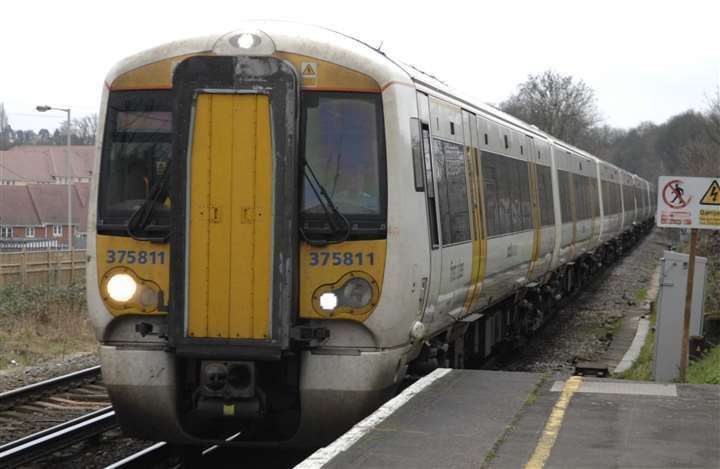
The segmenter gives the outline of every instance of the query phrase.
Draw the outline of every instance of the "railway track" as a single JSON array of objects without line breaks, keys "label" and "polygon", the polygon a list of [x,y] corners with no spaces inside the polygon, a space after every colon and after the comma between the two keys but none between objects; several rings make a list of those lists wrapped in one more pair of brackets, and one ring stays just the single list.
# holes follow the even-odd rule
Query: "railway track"
[{"label": "railway track", "polygon": [[116,420],[106,392],[101,383],[101,373],[99,365],[65,375],[1,393],[0,400],[0,467],[15,467],[48,455],[62,448],[88,439],[117,426]]}]

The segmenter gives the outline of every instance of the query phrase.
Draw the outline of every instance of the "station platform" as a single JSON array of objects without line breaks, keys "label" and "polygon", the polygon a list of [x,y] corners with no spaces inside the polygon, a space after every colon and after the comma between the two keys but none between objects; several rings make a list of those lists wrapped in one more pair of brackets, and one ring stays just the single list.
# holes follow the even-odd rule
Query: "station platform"
[{"label": "station platform", "polygon": [[416,382],[327,447],[321,448],[296,467],[301,468],[542,468],[720,468],[720,385],[665,384],[579,377],[558,380],[536,373],[439,369]]}]

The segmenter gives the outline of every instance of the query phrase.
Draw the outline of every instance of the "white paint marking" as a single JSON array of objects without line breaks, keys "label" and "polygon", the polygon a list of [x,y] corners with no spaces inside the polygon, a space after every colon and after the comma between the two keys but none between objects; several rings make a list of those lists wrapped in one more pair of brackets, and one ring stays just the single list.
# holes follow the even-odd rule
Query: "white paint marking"
[{"label": "white paint marking", "polygon": [[312,469],[321,468],[341,453],[348,449],[369,432],[431,384],[449,373],[452,369],[442,368],[436,370],[422,378],[407,388],[401,393],[386,403],[370,415],[349,430],[328,446],[319,449],[295,467],[295,469]]},{"label": "white paint marking", "polygon": [[[647,383],[631,382],[608,381],[584,381],[576,393],[583,393],[609,394],[632,395],[643,395],[654,396],[677,397],[677,390],[676,385],[672,384]],[[561,392],[565,384],[565,381],[556,381],[551,388],[551,392]]]},{"label": "white paint marking", "polygon": [[629,369],[639,356],[646,339],[649,328],[650,321],[647,319],[639,319],[636,333],[632,342],[622,359],[613,372],[616,373],[621,373]]}]

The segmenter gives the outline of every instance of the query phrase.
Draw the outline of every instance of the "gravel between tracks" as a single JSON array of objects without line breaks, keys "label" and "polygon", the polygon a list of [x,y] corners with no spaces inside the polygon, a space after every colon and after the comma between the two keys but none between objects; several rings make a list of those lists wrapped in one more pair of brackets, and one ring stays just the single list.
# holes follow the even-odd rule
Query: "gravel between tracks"
[{"label": "gravel between tracks", "polygon": [[498,364],[497,368],[514,371],[551,372],[568,374],[573,372],[575,363],[581,361],[607,361],[605,355],[612,342],[613,336],[625,316],[639,316],[645,312],[642,297],[668,243],[661,230],[655,229],[636,246],[628,255],[617,262],[555,314],[548,324],[531,339],[505,364]]},{"label": "gravel between tracks", "polygon": [[0,392],[10,390],[70,373],[76,371],[95,366],[100,364],[96,353],[77,353],[31,366],[24,366],[0,370]]}]

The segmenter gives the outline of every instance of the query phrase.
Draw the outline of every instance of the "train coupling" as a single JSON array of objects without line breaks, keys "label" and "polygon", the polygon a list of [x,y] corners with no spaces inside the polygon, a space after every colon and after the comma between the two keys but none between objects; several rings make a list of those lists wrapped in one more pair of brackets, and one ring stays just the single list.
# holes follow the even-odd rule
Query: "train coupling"
[{"label": "train coupling", "polygon": [[264,396],[261,390],[256,387],[255,363],[243,361],[202,361],[201,366],[201,383],[197,391],[196,410],[198,414],[213,418],[231,417],[247,419],[263,417]]}]

